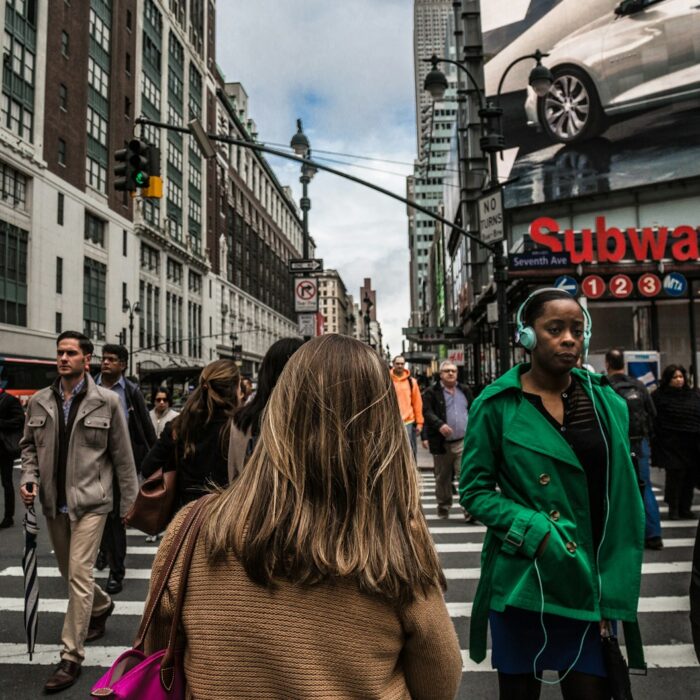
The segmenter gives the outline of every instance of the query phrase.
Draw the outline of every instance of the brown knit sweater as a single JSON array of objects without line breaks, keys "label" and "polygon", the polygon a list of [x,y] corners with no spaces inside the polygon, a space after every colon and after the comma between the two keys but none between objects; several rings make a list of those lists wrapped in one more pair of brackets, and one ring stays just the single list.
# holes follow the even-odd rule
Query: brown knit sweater
[{"label": "brown knit sweater", "polygon": [[[182,617],[186,646],[184,664],[189,696],[198,700],[231,699],[302,699],[453,700],[459,686],[462,664],[458,641],[441,592],[437,590],[399,611],[381,599],[361,593],[353,582],[342,581],[305,588],[282,581],[272,591],[251,582],[237,557],[232,557],[224,564],[212,566],[207,562],[201,538],[194,552]],[[146,642],[146,654],[166,646],[182,564],[180,556]],[[152,582],[164,564],[168,548],[189,507],[180,511],[164,538],[154,562]]]}]

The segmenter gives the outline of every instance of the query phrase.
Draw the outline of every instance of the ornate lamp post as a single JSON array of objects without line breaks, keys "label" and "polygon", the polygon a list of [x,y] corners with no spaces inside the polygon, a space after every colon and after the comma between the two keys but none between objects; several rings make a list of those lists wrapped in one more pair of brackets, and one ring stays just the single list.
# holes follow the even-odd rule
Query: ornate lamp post
[{"label": "ornate lamp post", "polygon": [[[316,173],[316,169],[307,163],[302,163],[300,181],[302,185],[302,197],[300,201],[300,205],[302,212],[303,238],[303,259],[309,259],[309,242],[308,213],[311,207],[311,201],[308,195],[308,186],[311,180]],[[297,119],[297,131],[291,139],[290,146],[297,155],[307,159],[311,159],[311,150],[309,141],[307,137],[304,133],[301,119]]]},{"label": "ornate lamp post", "polygon": [[129,372],[130,376],[133,376],[133,344],[134,322],[134,315],[140,315],[141,311],[140,304],[138,301],[132,304],[130,303],[128,299],[124,299],[122,312],[128,313],[129,321]]},{"label": "ornate lamp post", "polygon": [[[483,91],[467,68],[460,61],[434,56],[423,61],[432,63],[432,69],[426,76],[424,87],[437,102],[442,100],[448,87],[446,75],[437,67],[441,63],[451,64],[463,71],[474,86],[479,97],[482,135],[480,141],[482,151],[489,154],[490,172],[489,190],[503,190],[498,175],[498,154],[505,149],[505,140],[501,130],[501,119],[503,111],[499,104],[501,93],[506,76],[513,67],[522,61],[531,59],[537,61],[529,76],[529,83],[538,96],[545,96],[553,84],[553,74],[541,61],[548,55],[538,51],[519,57],[508,66],[500,79],[495,102],[486,99]],[[507,286],[507,258],[503,251],[503,243],[489,244],[477,239],[476,242],[490,250],[493,256],[494,275],[498,313],[498,339],[499,373],[504,373],[510,366],[510,339],[508,329]],[[467,173],[460,172],[460,177],[466,181]]]}]

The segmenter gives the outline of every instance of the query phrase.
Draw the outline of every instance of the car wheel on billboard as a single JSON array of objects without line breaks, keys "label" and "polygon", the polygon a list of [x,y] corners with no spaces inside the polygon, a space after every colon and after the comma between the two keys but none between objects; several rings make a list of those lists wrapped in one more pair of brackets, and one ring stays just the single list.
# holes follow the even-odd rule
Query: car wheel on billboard
[{"label": "car wheel on billboard", "polygon": [[548,95],[538,99],[538,118],[544,132],[551,140],[562,143],[574,143],[590,139],[600,134],[604,126],[604,116],[596,90],[592,82],[585,72],[575,66],[561,66],[553,69],[554,81]]}]

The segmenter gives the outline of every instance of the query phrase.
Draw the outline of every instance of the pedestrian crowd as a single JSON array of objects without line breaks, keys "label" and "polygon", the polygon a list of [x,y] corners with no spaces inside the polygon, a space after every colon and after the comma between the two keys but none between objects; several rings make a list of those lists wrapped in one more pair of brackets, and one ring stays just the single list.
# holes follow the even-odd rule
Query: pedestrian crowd
[{"label": "pedestrian crowd", "polygon": [[[274,342],[261,363],[256,390],[243,384],[237,363],[224,359],[207,364],[179,413],[166,386],[154,390],[150,413],[138,386],[125,377],[129,353],[120,345],[103,345],[100,373],[94,380],[89,371],[93,345],[82,333],[67,331],[57,337],[57,380],[31,397],[26,412],[10,393],[0,392],[0,461],[5,509],[0,528],[14,526],[13,462],[21,454],[20,496],[27,507],[39,496],[59,570],[68,587],[68,604],[61,635],[60,662],[44,685],[45,692],[63,691],[77,681],[88,644],[103,636],[126,573],[126,529],[155,479],[170,472],[167,527],[154,562],[146,608],[133,650],[125,652],[93,689],[99,695],[157,666],[162,687],[186,687],[191,697],[301,697],[454,698],[460,683],[463,659],[443,596],[446,584],[422,509],[416,457],[419,439],[432,456],[438,517],[448,519],[456,502],[464,522],[486,525],[479,582],[471,613],[469,654],[476,663],[484,660],[489,629],[500,699],[538,699],[546,670],[555,671],[565,700],[623,698],[630,678],[616,638],[623,627],[629,668],[646,668],[637,617],[643,550],[664,548],[659,511],[651,485],[651,464],[664,468],[669,518],[691,518],[694,487],[700,487],[700,395],[681,366],[667,366],[654,393],[625,372],[624,351],[613,347],[605,356],[605,376],[584,369],[593,330],[589,312],[564,291],[546,288],[529,296],[517,312],[518,341],[529,358],[474,395],[451,360],[441,362],[436,381],[423,389],[399,355],[388,370],[374,350],[354,339],[331,334],[306,342],[291,338]],[[700,541],[695,548],[690,602],[693,636],[700,659]],[[110,568],[104,589],[94,582],[94,566]]]}]

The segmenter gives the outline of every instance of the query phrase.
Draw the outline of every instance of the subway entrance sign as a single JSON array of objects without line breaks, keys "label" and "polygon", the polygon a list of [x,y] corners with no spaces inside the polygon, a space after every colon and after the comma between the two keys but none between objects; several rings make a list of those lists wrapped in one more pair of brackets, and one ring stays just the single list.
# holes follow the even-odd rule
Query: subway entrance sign
[{"label": "subway entrance sign", "polygon": [[481,240],[486,243],[495,243],[504,240],[505,236],[505,230],[503,212],[503,191],[500,189],[491,192],[481,197],[478,201]]}]

